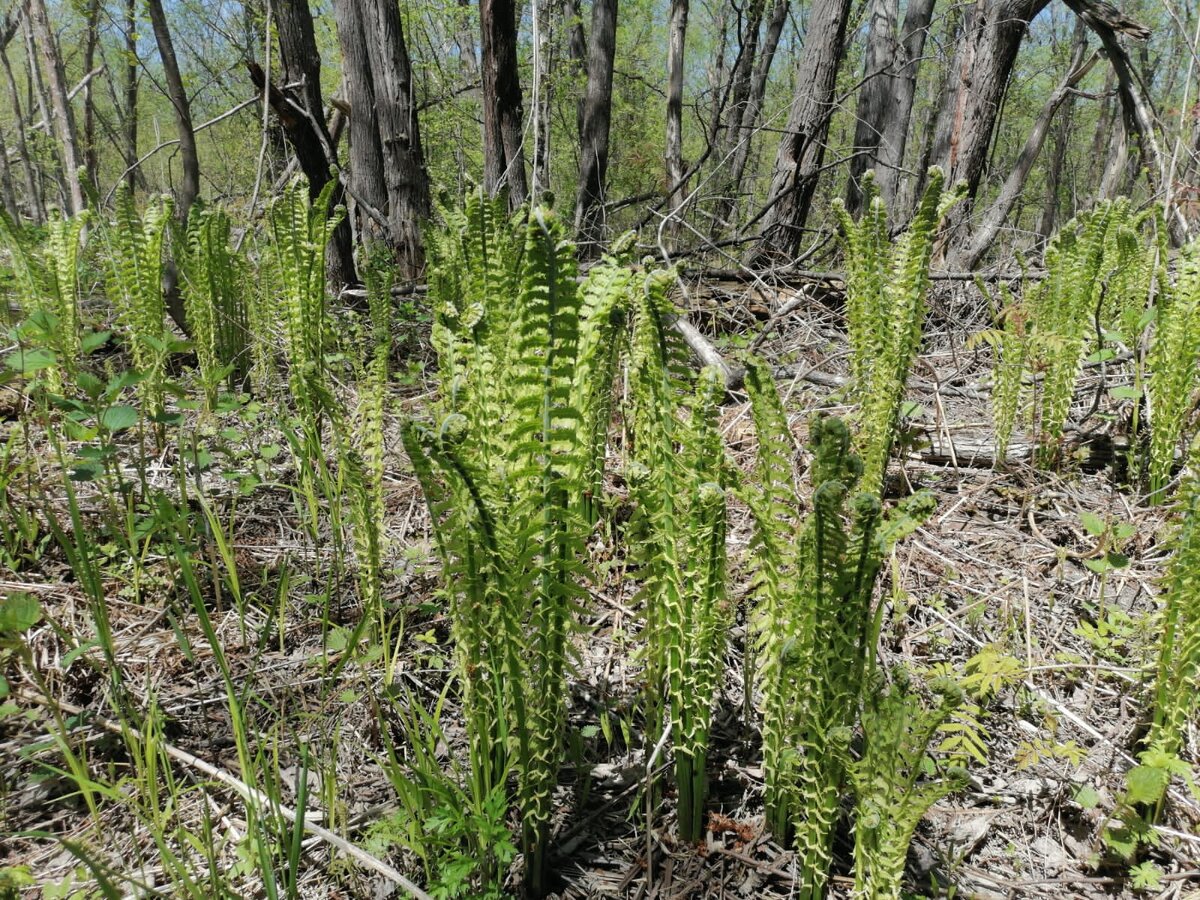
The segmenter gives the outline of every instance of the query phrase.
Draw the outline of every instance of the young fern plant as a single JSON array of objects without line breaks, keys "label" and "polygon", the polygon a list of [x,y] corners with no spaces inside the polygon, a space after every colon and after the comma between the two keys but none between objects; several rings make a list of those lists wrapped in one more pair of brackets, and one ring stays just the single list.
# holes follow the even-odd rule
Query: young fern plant
[{"label": "young fern plant", "polygon": [[330,323],[325,300],[324,257],[329,238],[341,219],[341,211],[329,215],[329,208],[334,182],[330,182],[310,204],[306,189],[298,182],[291,184],[270,207],[268,217],[271,244],[267,271],[275,287],[270,305],[277,321],[283,321],[288,385],[312,453],[320,453],[321,420],[331,407],[324,400],[329,396],[325,354],[330,345]]},{"label": "young fern plant", "polygon": [[[1037,460],[1043,467],[1055,461],[1074,394],[1074,385],[1088,343],[1120,339],[1132,343],[1136,340],[1152,285],[1156,281],[1161,247],[1140,237],[1150,213],[1135,213],[1127,200],[1105,201],[1068,223],[1052,239],[1045,253],[1046,277],[1035,283],[1026,282],[1020,303],[1009,303],[1004,309],[1002,326],[977,336],[997,349],[998,362],[992,408],[998,457],[1007,452],[1024,394],[1033,392],[1032,414],[1036,425]],[[1026,377],[1037,372],[1040,383]]]},{"label": "young fern plant", "polygon": [[1147,360],[1148,373],[1147,392],[1150,407],[1149,486],[1152,502],[1165,502],[1177,450],[1200,383],[1200,243],[1192,242],[1179,257],[1177,276],[1173,285],[1160,282],[1157,318]]},{"label": "young fern plant", "polygon": [[1179,752],[1188,725],[1200,707],[1197,701],[1197,690],[1200,686],[1200,440],[1191,448],[1189,469],[1178,497],[1180,522],[1173,540],[1175,551],[1165,577],[1165,608],[1155,685],[1154,719],[1147,743],[1173,756]]},{"label": "young fern plant", "polygon": [[855,876],[853,896],[858,900],[900,900],[907,853],[917,824],[932,805],[965,785],[965,769],[951,767],[936,780],[919,780],[932,761],[928,753],[936,734],[963,699],[963,689],[950,678],[935,679],[930,685],[938,700],[927,706],[903,669],[893,669],[890,685],[877,675],[864,699],[862,716],[863,746],[861,756],[850,765],[850,779],[856,795],[854,841]]},{"label": "young fern plant", "polygon": [[123,185],[117,191],[114,219],[105,230],[109,245],[107,292],[119,323],[126,333],[134,366],[144,379],[137,386],[152,417],[163,413],[166,383],[164,365],[172,344],[165,322],[165,309],[162,289],[163,249],[173,205],[169,197],[163,196],[151,201],[140,217],[128,188]]},{"label": "young fern plant", "polygon": [[1103,836],[1107,846],[1125,859],[1132,859],[1140,845],[1158,839],[1151,827],[1160,815],[1172,777],[1181,776],[1196,790],[1192,768],[1179,757],[1189,729],[1200,710],[1197,699],[1200,688],[1200,439],[1191,448],[1188,465],[1176,499],[1179,520],[1172,541],[1174,552],[1162,582],[1163,609],[1154,684],[1151,727],[1137,765],[1126,774],[1125,791]]},{"label": "young fern plant", "polygon": [[90,214],[85,210],[71,219],[54,218],[48,223],[46,241],[42,247],[31,246],[4,212],[0,210],[0,244],[9,250],[17,288],[17,300],[27,316],[25,331],[54,356],[53,364],[43,370],[47,385],[52,392],[61,393],[74,377],[77,363],[82,354],[82,346],[78,305],[79,289],[78,261],[81,239]]},{"label": "young fern plant", "polygon": [[384,501],[384,421],[389,375],[389,359],[391,351],[390,311],[393,270],[382,257],[370,260],[364,269],[371,332],[368,342],[369,347],[358,378],[358,403],[347,424],[341,415],[332,415],[339,453],[339,468],[344,470],[350,496],[349,513],[359,589],[366,617],[373,617],[383,652],[385,684],[391,684],[394,673],[394,658],[382,592],[383,562],[386,551],[386,540],[383,530],[386,512]]},{"label": "young fern plant", "polygon": [[900,415],[908,373],[920,347],[934,238],[945,212],[966,194],[962,187],[943,193],[944,173],[936,167],[929,171],[929,184],[907,231],[894,241],[888,229],[886,209],[870,178],[867,183],[868,210],[856,224],[840,202],[835,202],[846,258],[846,314],[851,356],[852,394],[860,406],[855,444],[864,464],[863,488],[882,494],[887,466]]},{"label": "young fern plant", "polygon": [[191,210],[185,236],[185,250],[180,256],[180,267],[183,278],[183,301],[198,362],[208,408],[214,410],[220,385],[225,382],[230,390],[236,390],[244,384],[249,372],[249,317],[247,307],[248,293],[244,290],[243,263],[230,243],[230,221],[224,210],[196,205]]},{"label": "young fern plant", "polygon": [[763,759],[767,824],[780,839],[791,833],[801,862],[800,897],[823,897],[832,855],[832,840],[848,770],[850,738],[858,717],[862,685],[871,668],[879,625],[870,604],[881,561],[894,543],[919,525],[933,510],[929,494],[915,494],[884,518],[877,489],[863,486],[863,462],[851,449],[850,430],[839,419],[818,417],[810,423],[812,507],[803,519],[786,475],[790,462],[791,435],[773,384],[759,363],[751,361],[746,382],[759,435],[756,487],[746,491],[755,527],[754,546],[757,561],[752,583],[756,606],[757,672],[763,710]]},{"label": "young fern plant", "polygon": [[[581,459],[587,445],[576,395],[581,299],[575,275],[573,248],[564,240],[562,226],[549,212],[534,209],[523,229],[524,243],[511,283],[519,287],[520,302],[512,309],[511,295],[492,290],[472,302],[470,291],[488,280],[498,264],[490,252],[475,251],[495,238],[494,220],[479,211],[492,202],[479,200],[446,240],[461,271],[438,273],[439,360],[456,373],[445,383],[452,393],[442,399],[451,408],[434,430],[409,422],[403,430],[405,446],[429,504],[443,569],[443,592],[448,604],[468,740],[471,796],[482,802],[504,779],[511,766],[516,775],[514,802],[520,812],[526,881],[531,894],[545,894],[553,793],[563,755],[570,631],[584,592],[587,526],[576,501],[583,489]],[[434,259],[452,257],[441,244]]]},{"label": "young fern plant", "polygon": [[[633,394],[645,403],[636,419],[642,430],[634,432],[635,454],[649,461],[631,463],[631,494],[639,508],[636,523],[646,610],[647,739],[653,743],[669,722],[672,731],[680,838],[693,842],[701,839],[707,788],[706,762],[712,711],[723,665],[726,636],[733,614],[727,595],[726,548],[726,484],[729,472],[716,423],[716,411],[724,389],[720,373],[710,368],[702,373],[684,422],[670,377],[664,377],[666,354],[655,327],[641,327],[646,314],[645,305],[639,307],[634,342]],[[654,399],[659,390],[666,390],[667,397]],[[660,409],[657,419],[649,410]]]}]

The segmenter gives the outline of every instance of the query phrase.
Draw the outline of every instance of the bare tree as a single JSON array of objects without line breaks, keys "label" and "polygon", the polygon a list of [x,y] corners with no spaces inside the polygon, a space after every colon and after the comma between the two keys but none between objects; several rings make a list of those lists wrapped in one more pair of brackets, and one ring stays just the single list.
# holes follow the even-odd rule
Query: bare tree
[{"label": "bare tree", "polygon": [[714,211],[714,228],[727,227],[737,206],[738,197],[743,193],[743,181],[751,150],[753,133],[757,127],[770,71],[788,14],[789,0],[776,0],[762,39],[746,99],[728,131],[727,149],[723,156],[728,158],[728,173],[723,190]]},{"label": "bare tree", "polygon": [[668,72],[665,159],[667,186],[667,215],[673,217],[683,214],[680,208],[687,193],[682,152],[682,98],[687,24],[689,8],[688,0],[671,0],[669,27],[667,66]]},{"label": "bare tree", "polygon": [[1078,84],[1088,73],[1099,59],[1098,52],[1085,57],[1087,44],[1081,32],[1077,38],[1068,71],[1057,88],[1045,102],[1015,163],[1001,188],[998,198],[987,211],[980,225],[976,228],[969,241],[961,242],[948,256],[951,266],[966,271],[972,270],[991,246],[1025,186],[1026,181],[1048,134],[1053,117]]},{"label": "bare tree", "polygon": [[845,48],[849,0],[814,0],[809,12],[809,24],[796,77],[794,99],[777,154],[765,213],[761,217],[760,241],[748,254],[748,263],[762,263],[776,256],[790,256],[796,252],[807,220],[824,156],[829,124],[833,111],[836,77]]},{"label": "bare tree", "polygon": [[98,189],[98,159],[96,141],[96,113],[91,75],[93,71],[98,43],[100,6],[99,0],[90,0],[87,10],[86,29],[84,47],[84,64],[85,80],[83,88],[83,108],[84,114],[83,137],[83,152],[84,168],[93,189]]},{"label": "bare tree", "polygon": [[14,110],[18,157],[21,161],[24,174],[27,207],[30,218],[36,225],[44,220],[44,207],[39,175],[33,155],[30,151],[26,138],[24,117],[18,87],[7,54],[7,41],[0,42],[0,63],[4,70]]},{"label": "bare tree", "polygon": [[618,0],[593,0],[590,42],[588,46],[587,86],[582,108],[579,185],[575,209],[575,226],[581,254],[585,257],[596,256],[603,239],[603,208],[608,160]]},{"label": "bare tree", "polygon": [[[321,59],[317,48],[308,0],[276,0],[275,12],[284,87],[270,92],[270,100],[296,153],[297,161],[308,182],[310,198],[317,197],[332,177],[331,169],[337,162],[326,123],[320,81]],[[356,280],[349,220],[343,220],[334,231],[327,255],[327,277],[336,290]],[[332,206],[341,203],[344,193],[340,185],[335,190]],[[259,91],[265,86],[258,82]]]},{"label": "bare tree", "polygon": [[67,188],[67,212],[73,216],[86,208],[79,171],[82,164],[73,112],[69,98],[64,67],[56,39],[50,27],[44,0],[29,0],[28,19],[40,51],[46,78],[49,84],[50,107],[62,154],[63,174]]},{"label": "bare tree", "polygon": [[[182,176],[175,198],[175,213],[180,222],[186,222],[191,207],[200,194],[200,169],[194,128],[192,123],[190,103],[183,81],[161,0],[147,0],[147,6],[156,42],[163,65],[167,94],[175,113],[177,135],[179,142]],[[172,308],[172,317],[182,324],[182,305],[177,310]]]},{"label": "bare tree", "polygon": [[429,185],[412,87],[412,72],[398,8],[391,0],[337,0],[335,7],[350,105],[351,177],[354,198],[364,214],[364,235],[382,237],[389,245],[403,274],[414,279],[423,271],[424,259],[420,228],[431,212]]},{"label": "bare tree", "polygon": [[855,155],[851,161],[850,180],[847,193],[847,208],[855,214],[861,208],[862,196],[860,180],[867,170],[874,169],[881,197],[890,210],[894,210],[907,144],[918,69],[934,7],[935,0],[912,0],[907,4],[903,24],[896,34],[899,0],[874,0],[863,68],[864,83],[859,96],[854,144]]},{"label": "bare tree", "polygon": [[523,144],[523,106],[518,70],[516,12],[514,0],[480,0],[484,154],[484,180],[487,191],[493,195],[507,187],[510,207],[515,208],[524,202],[528,194]]},{"label": "bare tree", "polygon": [[135,190],[138,154],[138,93],[137,36],[137,0],[126,0],[124,31],[125,46],[124,89],[123,146],[126,169],[126,183],[131,192]]}]

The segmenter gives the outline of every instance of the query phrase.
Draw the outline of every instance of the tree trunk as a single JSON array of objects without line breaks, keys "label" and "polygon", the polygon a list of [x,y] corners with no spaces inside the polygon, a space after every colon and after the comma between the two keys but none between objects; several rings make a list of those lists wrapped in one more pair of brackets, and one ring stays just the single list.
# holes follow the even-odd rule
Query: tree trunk
[{"label": "tree trunk", "polygon": [[123,150],[127,169],[126,182],[131,195],[136,186],[136,165],[138,158],[138,68],[136,51],[137,25],[137,0],[126,0],[125,11],[125,47],[126,59],[124,89],[124,112],[123,133],[124,145]]},{"label": "tree trunk", "polygon": [[[570,21],[567,48],[567,57],[571,64],[572,76],[586,82],[588,49],[587,41],[583,24],[583,18],[579,0],[566,0],[566,14]],[[576,101],[576,130],[582,141],[584,125],[585,102],[584,91],[580,91]]]},{"label": "tree trunk", "polygon": [[525,201],[528,192],[526,180],[522,129],[523,109],[518,70],[515,0],[480,0],[484,150],[484,180],[486,190],[493,196],[507,187],[510,208],[515,209]]},{"label": "tree trunk", "polygon": [[687,194],[682,153],[682,98],[687,24],[689,8],[688,0],[671,0],[669,28],[667,67],[668,72],[665,159],[667,187],[667,215],[673,219],[682,215],[682,206]]},{"label": "tree trunk", "polygon": [[943,104],[938,115],[931,162],[945,170],[948,185],[965,181],[969,201],[950,210],[945,228],[950,244],[966,239],[960,233],[965,227],[973,200],[982,180],[996,123],[1018,50],[1028,28],[1028,22],[1047,5],[1050,0],[978,0],[967,12],[950,75],[952,85],[943,97]]},{"label": "tree trunk", "polygon": [[[853,214],[860,210],[862,198],[857,179],[868,169],[874,168],[880,194],[891,215],[895,218],[897,196],[906,150],[918,70],[932,16],[935,0],[909,0],[898,40],[878,38],[874,67],[869,60],[863,69],[866,78],[883,69],[887,71],[877,76],[879,83],[872,91],[867,84],[860,97],[854,149],[860,154],[853,159],[847,205]],[[877,0],[877,11],[872,21],[872,29],[894,27],[896,12],[894,0]]]},{"label": "tree trunk", "polygon": [[379,137],[384,165],[390,242],[399,268],[405,277],[417,279],[425,268],[421,230],[431,211],[429,181],[424,158],[413,88],[411,68],[398,7],[394,0],[361,0],[364,31],[369,37],[367,49],[374,86]]},{"label": "tree trunk", "polygon": [[61,147],[64,176],[68,190],[67,202],[69,215],[74,216],[86,208],[79,171],[82,164],[73,112],[68,96],[65,71],[57,43],[50,27],[44,0],[29,0],[28,15],[30,24],[40,49],[46,77],[49,83],[50,95],[54,126]]},{"label": "tree trunk", "polygon": [[[182,176],[175,200],[175,217],[182,224],[186,224],[192,206],[199,196],[200,186],[200,172],[195,134],[191,118],[190,105],[181,75],[161,0],[147,0],[147,6],[157,46],[162,60],[164,77],[168,96],[174,109],[182,169]],[[168,313],[181,330],[188,334],[186,313],[178,286],[178,271],[173,262],[168,262],[163,272],[163,294]]]},{"label": "tree trunk", "polygon": [[864,196],[861,181],[866,172],[875,168],[876,152],[881,138],[892,86],[891,70],[897,55],[896,29],[899,11],[899,0],[873,0],[863,64],[863,83],[860,89],[856,111],[856,123],[846,202],[848,211],[856,217],[861,210]]},{"label": "tree trunk", "polygon": [[729,133],[730,147],[727,185],[714,210],[714,227],[724,226],[731,220],[738,205],[738,200],[743,191],[743,179],[764,98],[770,70],[788,14],[789,0],[776,0],[761,44],[746,101]]},{"label": "tree trunk", "polygon": [[1049,131],[1054,115],[1070,95],[1074,88],[1087,74],[1100,58],[1096,52],[1085,60],[1086,42],[1081,33],[1076,42],[1074,53],[1066,76],[1044,105],[1037,118],[1013,168],[1002,187],[999,195],[968,243],[948,255],[951,268],[963,271],[972,271],[991,246],[1021,193]]},{"label": "tree trunk", "polygon": [[30,219],[36,225],[44,221],[45,213],[39,179],[32,154],[27,144],[25,132],[25,122],[20,101],[20,96],[5,47],[0,47],[0,62],[4,69],[14,107],[18,155],[21,161],[25,179],[26,199]]},{"label": "tree trunk", "polygon": [[1056,121],[1052,137],[1053,145],[1047,169],[1042,212],[1038,220],[1037,232],[1039,245],[1044,246],[1052,235],[1058,218],[1059,196],[1072,126],[1075,94],[1071,93],[1064,102],[1062,111]]},{"label": "tree trunk", "polygon": [[579,186],[575,214],[575,225],[581,257],[588,258],[598,256],[603,240],[604,217],[603,210],[606,184],[618,0],[594,0],[588,58],[588,77],[583,109],[583,121],[581,134]]},{"label": "tree trunk", "polygon": [[796,252],[807,220],[824,154],[830,119],[834,111],[834,93],[838,69],[844,54],[850,0],[815,0],[809,11],[808,28],[797,73],[794,100],[776,158],[766,212],[762,215],[760,240],[747,257],[750,264],[760,264],[777,257],[790,257]]},{"label": "tree trunk", "polygon": [[0,204],[9,218],[14,222],[19,222],[19,210],[17,204],[8,157],[7,145],[3,136],[3,129],[0,129]]},{"label": "tree trunk", "polygon": [[554,56],[554,42],[555,21],[559,4],[556,0],[534,0],[534,47],[535,51],[533,97],[534,123],[534,156],[532,172],[531,195],[533,202],[537,203],[543,192],[550,190],[550,147],[553,104],[555,63]]},{"label": "tree trunk", "polygon": [[[430,196],[412,87],[411,70],[398,7],[389,0],[339,0],[335,5],[339,38],[343,53],[344,79],[350,104],[351,190],[365,216],[360,219],[365,240],[385,239],[405,277],[417,278],[423,270],[424,264],[420,227],[430,213]],[[386,235],[374,215],[380,214],[386,217]]]},{"label": "tree trunk", "polygon": [[[83,144],[84,167],[93,191],[99,191],[99,178],[95,126],[96,115],[92,84],[90,77],[84,86],[83,93],[84,115]],[[98,40],[98,31],[100,8],[99,0],[91,0],[88,7],[84,51],[84,67],[85,76],[93,71]]]},{"label": "tree trunk", "polygon": [[[189,99],[185,89],[161,0],[147,0],[147,6],[157,46],[162,60],[167,93],[175,112],[176,125],[182,169],[182,178],[176,194],[175,213],[180,222],[186,222],[192,205],[199,196],[200,186],[200,173],[195,134],[192,123]],[[172,309],[172,317],[181,322]]]},{"label": "tree trunk", "polygon": [[[1156,134],[1155,115],[1138,75],[1118,35],[1125,34],[1143,42],[1151,36],[1149,30],[1126,16],[1103,0],[1063,0],[1100,39],[1117,79],[1119,96],[1125,113],[1127,129],[1136,132],[1140,138],[1143,158],[1152,193],[1167,189],[1168,164],[1159,146]],[[1167,212],[1167,222],[1173,243],[1180,247],[1189,237],[1189,226],[1179,210],[1174,209]]]},{"label": "tree trunk", "polygon": [[[271,90],[268,96],[295,151],[298,164],[308,180],[310,199],[316,199],[332,176],[330,169],[337,161],[326,125],[320,81],[321,61],[317,48],[308,0],[277,0],[275,12],[284,87],[283,92]],[[356,281],[349,220],[345,218],[334,231],[326,257],[326,274],[332,288],[336,291]],[[340,184],[334,191],[331,206],[343,203],[344,192]],[[261,92],[265,86],[256,80],[256,85]]]},{"label": "tree trunk", "polygon": [[364,204],[377,210],[385,210],[387,201],[382,151],[376,114],[374,86],[366,46],[366,38],[357,0],[336,0],[334,6],[337,29],[343,60],[343,87],[349,107],[350,131],[350,181],[355,211],[363,214],[356,216],[360,241],[367,243],[386,240],[381,223],[357,208]]}]

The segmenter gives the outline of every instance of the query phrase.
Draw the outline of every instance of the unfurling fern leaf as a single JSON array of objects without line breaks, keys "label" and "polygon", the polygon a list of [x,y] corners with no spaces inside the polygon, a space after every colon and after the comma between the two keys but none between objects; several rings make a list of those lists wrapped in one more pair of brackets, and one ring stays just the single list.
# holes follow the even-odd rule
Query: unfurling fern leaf
[{"label": "unfurling fern leaf", "polygon": [[938,729],[962,699],[962,689],[946,678],[930,685],[938,694],[938,700],[932,707],[925,704],[903,670],[895,670],[891,684],[874,684],[865,699],[863,713],[863,753],[850,767],[850,775],[856,796],[855,825],[855,873],[854,896],[857,900],[899,900],[908,849],[917,824],[931,805],[965,784],[965,773],[960,769],[951,769],[931,780],[921,780],[931,759],[926,755]]},{"label": "unfurling fern leaf", "polygon": [[853,397],[860,403],[855,443],[864,465],[863,489],[881,494],[909,371],[920,345],[925,312],[925,297],[929,283],[929,268],[937,227],[948,209],[965,195],[962,187],[943,195],[944,174],[936,167],[929,172],[929,184],[907,231],[893,242],[888,231],[886,208],[870,188],[868,210],[856,224],[841,205],[836,205],[846,256],[846,313],[852,356],[851,364]]}]

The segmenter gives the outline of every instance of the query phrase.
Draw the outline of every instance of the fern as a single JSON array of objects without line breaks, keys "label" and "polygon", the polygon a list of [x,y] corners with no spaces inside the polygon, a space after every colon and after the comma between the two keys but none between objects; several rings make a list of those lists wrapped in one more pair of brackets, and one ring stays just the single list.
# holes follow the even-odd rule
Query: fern
[{"label": "fern", "polygon": [[879,624],[871,609],[872,590],[885,552],[933,512],[930,495],[917,494],[884,518],[877,490],[862,489],[863,462],[851,450],[851,433],[841,420],[816,417],[809,428],[813,458],[807,478],[813,487],[810,512],[800,520],[799,503],[790,483],[791,436],[777,395],[760,364],[751,361],[746,379],[760,443],[755,484],[744,491],[754,521],[752,590],[756,605],[758,680],[763,709],[763,758],[768,826],[781,838],[791,832],[803,867],[800,877],[802,897],[822,897],[831,859],[831,842],[849,762],[849,739],[857,722],[862,683],[871,668]]},{"label": "fern", "polygon": [[1146,386],[1150,403],[1149,487],[1152,500],[1163,502],[1177,451],[1189,413],[1194,409],[1194,399],[1200,378],[1200,244],[1192,243],[1181,253],[1175,284],[1160,293],[1157,321],[1147,361],[1150,377]]},{"label": "fern", "polygon": [[46,370],[47,385],[52,391],[61,392],[68,381],[74,378],[77,362],[81,354],[78,259],[81,239],[90,215],[85,211],[70,219],[52,218],[47,227],[47,237],[44,247],[31,246],[15,224],[0,210],[0,243],[9,249],[17,285],[18,302],[27,315],[27,322],[38,334],[38,338],[54,355],[55,364]]},{"label": "fern", "polygon": [[325,354],[331,343],[330,324],[325,302],[324,257],[329,239],[341,218],[340,214],[328,215],[334,184],[332,180],[310,205],[306,189],[298,182],[291,184],[270,207],[268,216],[271,244],[267,271],[275,288],[268,296],[268,306],[277,321],[282,321],[288,384],[304,432],[309,454],[315,457],[320,451],[321,420],[332,407],[323,400],[329,396]]},{"label": "fern", "polygon": [[861,221],[855,224],[841,204],[835,204],[846,256],[846,312],[852,357],[851,366],[853,393],[860,405],[859,422],[855,443],[864,463],[863,488],[881,494],[909,371],[920,345],[925,312],[925,297],[929,282],[929,267],[937,228],[946,211],[965,194],[962,188],[943,194],[944,174],[936,167],[929,172],[929,184],[908,230],[893,242],[887,228],[887,214],[881,199],[869,188],[870,204]]},{"label": "fern", "polygon": [[227,379],[230,390],[236,390],[248,376],[250,360],[249,341],[249,316],[241,262],[230,243],[230,222],[223,210],[196,205],[192,208],[186,230],[185,253],[180,255],[180,267],[183,278],[183,299],[209,408],[214,408],[220,383]]},{"label": "fern", "polygon": [[934,803],[963,786],[966,774],[960,769],[952,770],[938,780],[919,781],[931,761],[927,753],[936,733],[962,699],[962,690],[952,680],[942,679],[930,684],[940,697],[933,707],[926,706],[903,670],[895,670],[891,685],[876,684],[868,693],[863,710],[863,749],[861,757],[849,767],[856,796],[855,823],[855,872],[854,897],[863,900],[899,900],[908,848],[919,820]]},{"label": "fern", "polygon": [[[474,795],[487,797],[511,765],[517,776],[515,803],[520,811],[527,880],[533,894],[544,893],[553,793],[563,752],[568,640],[575,609],[583,597],[586,525],[578,509],[586,439],[579,427],[582,415],[574,403],[581,297],[574,275],[573,248],[563,240],[561,224],[548,212],[534,210],[525,228],[519,268],[496,280],[509,264],[491,259],[498,230],[490,201],[474,200],[466,215],[433,242],[437,260],[455,260],[456,272],[436,271],[439,362],[454,375],[443,375],[450,410],[436,435],[411,423],[404,429],[405,444],[433,514],[456,647],[456,661],[466,714]],[[508,311],[512,294],[497,296],[499,283],[519,286],[520,300],[515,315]],[[468,318],[457,313],[474,306]]]},{"label": "fern", "polygon": [[1026,283],[1022,303],[1010,305],[1005,314],[1005,328],[999,344],[1000,360],[994,404],[998,453],[1006,450],[1017,416],[1026,374],[1041,375],[1032,406],[1040,465],[1054,462],[1069,413],[1082,357],[1091,339],[1135,339],[1152,286],[1158,277],[1161,248],[1141,236],[1151,213],[1135,213],[1128,200],[1104,201],[1064,226],[1049,244],[1045,254],[1046,277],[1036,284]]},{"label": "fern", "polygon": [[1192,446],[1188,473],[1178,496],[1179,526],[1173,540],[1175,552],[1165,576],[1165,608],[1156,679],[1153,725],[1148,743],[1170,754],[1178,753],[1188,724],[1197,709],[1197,697],[1200,690],[1200,440]]},{"label": "fern", "polygon": [[144,376],[138,387],[152,417],[163,412],[165,386],[164,366],[171,342],[166,328],[162,281],[164,243],[173,205],[169,197],[163,196],[152,201],[140,217],[127,187],[118,188],[115,206],[115,218],[106,231],[109,243],[109,273],[107,291],[119,323],[126,332],[135,368]]}]

